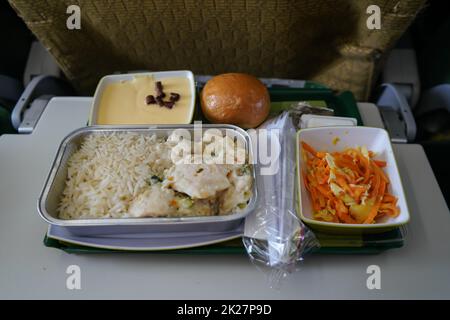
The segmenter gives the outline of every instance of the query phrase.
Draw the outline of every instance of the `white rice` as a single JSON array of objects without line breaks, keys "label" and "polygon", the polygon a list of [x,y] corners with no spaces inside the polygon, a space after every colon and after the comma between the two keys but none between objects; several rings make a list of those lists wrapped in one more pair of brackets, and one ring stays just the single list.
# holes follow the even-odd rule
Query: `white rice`
[{"label": "white rice", "polygon": [[59,212],[60,219],[121,218],[126,217],[130,201],[143,191],[152,175],[163,176],[164,170],[169,168],[172,164],[170,157],[170,146],[165,143],[163,139],[159,139],[154,135],[145,135],[134,133],[124,133],[104,134],[100,133],[87,136],[79,150],[73,154],[68,163],[68,174],[65,189],[60,203]]}]

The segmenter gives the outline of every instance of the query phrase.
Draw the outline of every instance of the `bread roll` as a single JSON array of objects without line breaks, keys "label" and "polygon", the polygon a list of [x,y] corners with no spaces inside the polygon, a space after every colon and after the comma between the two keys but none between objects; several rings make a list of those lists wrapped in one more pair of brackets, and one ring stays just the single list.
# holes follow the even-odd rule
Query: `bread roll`
[{"label": "bread roll", "polygon": [[203,113],[210,122],[232,124],[245,128],[254,128],[261,124],[268,116],[270,107],[270,98],[266,87],[260,80],[253,76],[247,74],[237,73],[228,73],[216,76],[208,81],[202,91],[201,96],[201,105]]}]

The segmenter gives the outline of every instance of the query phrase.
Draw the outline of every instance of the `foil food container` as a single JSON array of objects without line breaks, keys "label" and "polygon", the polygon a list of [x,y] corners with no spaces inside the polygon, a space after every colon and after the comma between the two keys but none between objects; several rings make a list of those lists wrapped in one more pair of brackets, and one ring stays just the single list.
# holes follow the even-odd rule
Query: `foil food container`
[{"label": "foil food container", "polygon": [[[63,226],[73,234],[85,235],[127,234],[134,233],[163,232],[218,232],[231,230],[238,227],[246,216],[256,207],[257,195],[255,165],[252,166],[253,185],[252,190],[253,194],[245,210],[227,215],[216,216],[145,218],[114,218],[92,219],[80,219],[66,220],[58,218],[58,207],[66,184],[68,164],[69,159],[80,147],[85,137],[92,134],[106,133],[132,132],[147,135],[155,134],[159,137],[168,137],[175,129],[184,129],[189,131],[192,137],[196,136],[194,132],[194,125],[142,125],[138,126],[90,126],[78,129],[66,136],[61,143],[38,201],[38,211],[41,217],[48,223],[52,225]],[[238,127],[231,125],[217,125],[203,124],[201,135],[206,130],[212,128],[217,129],[243,142],[249,159],[253,159],[251,139],[247,132]]]}]

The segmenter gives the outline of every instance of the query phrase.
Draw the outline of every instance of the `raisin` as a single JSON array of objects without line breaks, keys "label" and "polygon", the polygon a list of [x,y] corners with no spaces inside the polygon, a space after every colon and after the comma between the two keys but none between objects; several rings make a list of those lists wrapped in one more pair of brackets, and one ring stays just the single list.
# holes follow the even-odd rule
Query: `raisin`
[{"label": "raisin", "polygon": [[164,106],[170,109],[172,109],[174,105],[174,102],[172,101],[165,101],[164,104]]},{"label": "raisin", "polygon": [[175,102],[179,100],[180,98],[180,94],[176,93],[170,93],[170,101]]},{"label": "raisin", "polygon": [[156,104],[157,102],[154,96],[152,95],[148,95],[145,99],[147,105],[152,104]]}]

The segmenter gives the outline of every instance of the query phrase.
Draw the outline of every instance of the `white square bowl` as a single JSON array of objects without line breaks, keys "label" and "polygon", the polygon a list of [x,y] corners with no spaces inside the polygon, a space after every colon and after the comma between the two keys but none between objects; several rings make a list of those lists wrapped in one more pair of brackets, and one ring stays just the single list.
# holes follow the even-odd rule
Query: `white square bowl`
[{"label": "white square bowl", "polygon": [[146,72],[122,74],[116,74],[104,76],[99,82],[96,88],[94,95],[89,121],[89,125],[98,125],[97,120],[101,100],[105,87],[109,84],[124,81],[131,81],[136,77],[149,76],[153,77],[157,81],[162,81],[167,78],[178,77],[187,78],[189,83],[189,90],[190,94],[188,122],[184,123],[172,123],[175,124],[191,124],[194,115],[196,94],[194,76],[192,72],[187,70],[181,70],[179,71]]},{"label": "white square bowl", "polygon": [[[314,229],[327,232],[347,234],[352,233],[367,233],[384,232],[408,223],[410,216],[407,204],[405,198],[404,191],[396,162],[388,134],[384,129],[365,127],[324,127],[301,129],[297,134],[297,173],[299,190],[298,205],[298,213],[302,221],[303,221]],[[305,164],[301,155],[301,142],[304,141],[318,151],[334,152],[350,148],[365,146],[369,150],[375,152],[375,159],[386,161],[387,165],[384,170],[390,180],[388,191],[393,195],[398,198],[398,206],[400,210],[400,214],[395,218],[387,217],[374,224],[349,224],[319,221],[313,219],[313,213],[310,195],[304,184],[301,171]]]}]

